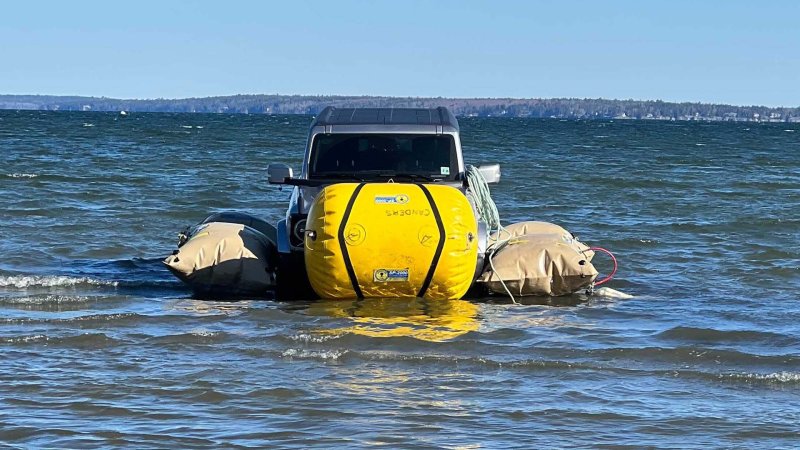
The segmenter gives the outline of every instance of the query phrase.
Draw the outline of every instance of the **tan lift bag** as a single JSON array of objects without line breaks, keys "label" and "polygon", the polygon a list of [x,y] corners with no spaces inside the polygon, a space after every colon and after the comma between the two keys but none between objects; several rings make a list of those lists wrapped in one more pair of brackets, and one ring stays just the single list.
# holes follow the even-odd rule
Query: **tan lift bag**
[{"label": "tan lift bag", "polygon": [[594,253],[584,244],[575,239],[568,231],[557,225],[544,222],[524,222],[508,226],[506,230],[492,236],[489,253],[494,252],[491,265],[487,263],[486,268],[477,281],[484,284],[492,293],[505,294],[504,283],[514,296],[527,296],[531,295],[556,296],[571,294],[589,286],[599,274],[591,263]]},{"label": "tan lift bag", "polygon": [[274,244],[262,233],[242,224],[217,222],[199,224],[189,231],[185,240],[173,254],[167,257],[163,262],[172,273],[199,293],[215,293],[232,295],[259,295],[274,287]]}]

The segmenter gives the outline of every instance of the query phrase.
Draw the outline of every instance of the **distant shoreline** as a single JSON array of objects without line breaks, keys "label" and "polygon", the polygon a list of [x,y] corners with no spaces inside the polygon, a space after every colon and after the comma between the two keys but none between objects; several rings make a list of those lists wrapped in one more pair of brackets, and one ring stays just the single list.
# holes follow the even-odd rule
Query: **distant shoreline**
[{"label": "distant shoreline", "polygon": [[616,119],[769,122],[783,122],[800,123],[800,107],[737,106],[733,105],[683,102],[666,102],[658,100],[622,100],[559,98],[543,99],[487,98],[433,98],[411,97],[345,96],[281,95],[244,95],[175,99],[119,99],[100,97],[33,95],[0,95],[0,109],[13,110],[158,112],[277,114],[316,114],[326,106],[349,107],[423,107],[446,106],[457,116],[558,118],[563,119]]}]

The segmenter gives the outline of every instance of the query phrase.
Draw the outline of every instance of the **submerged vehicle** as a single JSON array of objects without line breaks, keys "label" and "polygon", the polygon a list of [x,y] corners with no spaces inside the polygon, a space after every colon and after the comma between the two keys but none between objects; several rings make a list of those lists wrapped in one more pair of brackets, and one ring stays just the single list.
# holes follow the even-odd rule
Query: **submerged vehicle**
[{"label": "submerged vehicle", "polygon": [[[359,208],[372,217],[367,225],[354,223],[345,238],[349,248],[371,252],[376,249],[352,244],[355,237],[350,233],[362,233],[370,238],[376,233],[380,240],[398,248],[410,243],[397,240],[398,229],[391,230],[394,226],[437,227],[432,206],[439,206],[441,202],[431,202],[418,186],[445,186],[453,190],[437,193],[463,202],[460,206],[471,209],[470,214],[476,217],[473,234],[475,251],[470,264],[471,275],[478,276],[488,239],[485,222],[466,203],[468,199],[465,185],[466,171],[462,153],[458,122],[449,110],[443,107],[432,109],[340,109],[329,107],[322,111],[311,124],[302,170],[297,178],[293,178],[291,169],[281,163],[268,165],[269,183],[294,185],[285,219],[278,222],[277,248],[280,259],[277,275],[278,289],[282,295],[308,286],[306,273],[311,273],[312,280],[323,276],[306,264],[306,231],[319,234],[319,223],[309,226],[308,215],[322,191],[341,182],[351,184],[348,192],[354,199],[355,195],[373,196],[372,203]],[[392,266],[374,267],[373,271],[388,270],[387,283],[394,287],[406,276],[409,282],[415,277],[407,263]],[[434,244],[445,240],[432,236],[439,233],[432,229],[424,248],[432,248],[432,255],[416,254],[415,263],[422,270],[430,269],[436,248]],[[499,165],[480,168],[488,182],[497,182],[500,178]],[[309,258],[321,263],[325,258]],[[352,294],[358,295],[359,287],[355,287]],[[341,215],[347,213],[345,203]],[[337,270],[331,266],[322,270]],[[396,215],[386,216],[386,211]],[[380,249],[384,256],[387,249]],[[362,191],[367,183],[367,192]],[[315,239],[308,244],[317,244]],[[353,275],[343,274],[349,279]]]},{"label": "submerged vehicle", "polygon": [[472,288],[510,295],[562,295],[593,285],[598,274],[590,262],[595,250],[584,245],[559,226],[542,222],[527,222],[503,228],[487,185],[501,181],[498,163],[476,167],[464,164],[458,121],[447,108],[327,108],[312,121],[301,170],[297,177],[289,166],[275,162],[267,167],[269,183],[293,187],[287,212],[275,227],[261,219],[239,213],[216,215],[183,232],[179,247],[165,262],[172,272],[199,292],[257,293],[274,286],[278,299],[323,297],[333,299],[417,297],[432,299],[460,299]]}]

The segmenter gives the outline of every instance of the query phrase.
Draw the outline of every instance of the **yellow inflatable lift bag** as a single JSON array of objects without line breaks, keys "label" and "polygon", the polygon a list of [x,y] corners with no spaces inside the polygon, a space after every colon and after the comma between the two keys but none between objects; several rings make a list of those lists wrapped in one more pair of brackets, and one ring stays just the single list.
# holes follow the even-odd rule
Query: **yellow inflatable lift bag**
[{"label": "yellow inflatable lift bag", "polygon": [[465,294],[474,280],[477,261],[477,222],[470,203],[462,192],[453,187],[428,184],[380,183],[344,183],[326,186],[317,196],[309,212],[306,225],[304,257],[311,286],[320,297],[330,299],[417,297],[431,299],[459,299]]}]

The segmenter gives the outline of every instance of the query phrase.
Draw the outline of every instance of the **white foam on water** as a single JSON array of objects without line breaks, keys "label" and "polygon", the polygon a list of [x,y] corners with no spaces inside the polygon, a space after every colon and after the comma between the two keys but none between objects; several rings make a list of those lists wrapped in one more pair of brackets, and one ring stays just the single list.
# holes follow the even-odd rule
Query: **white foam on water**
[{"label": "white foam on water", "polygon": [[317,351],[302,349],[293,349],[292,348],[285,350],[282,354],[283,357],[291,358],[306,359],[336,360],[348,352],[345,350],[339,350]]},{"label": "white foam on water", "polygon": [[93,127],[96,126],[92,123],[83,123],[83,127]]},{"label": "white foam on water", "polygon": [[786,129],[783,131],[788,132],[795,132],[795,130],[793,129]]},{"label": "white foam on water", "polygon": [[597,296],[601,297],[621,299],[629,299],[634,298],[634,296],[611,288],[606,287],[602,287],[597,289],[593,291],[593,296]]},{"label": "white foam on water", "polygon": [[796,372],[782,371],[768,374],[746,373],[725,374],[721,375],[722,378],[727,379],[739,380],[756,382],[777,383],[800,383],[800,373]]},{"label": "white foam on water", "polygon": [[204,329],[197,329],[190,331],[189,334],[196,337],[214,337],[222,335],[222,332],[218,331],[212,331]]},{"label": "white foam on water", "polygon": [[31,178],[35,178],[39,176],[38,174],[22,173],[8,173],[10,174],[5,174],[6,177],[13,178],[26,178],[30,179]]},{"label": "white foam on water", "polygon": [[300,342],[311,343],[322,343],[331,340],[340,338],[338,335],[328,334],[323,335],[321,334],[317,334],[299,333],[289,337],[292,340]]},{"label": "white foam on water", "polygon": [[47,341],[48,337],[46,335],[36,334],[38,335],[21,336],[2,338],[0,338],[0,342],[5,343],[13,344],[20,343],[25,343],[34,342]]},{"label": "white foam on water", "polygon": [[105,286],[117,286],[119,282],[98,280],[86,277],[52,276],[42,276],[17,275],[13,276],[0,276],[0,287],[8,287],[24,289],[38,287],[48,287],[71,286],[82,285]]},{"label": "white foam on water", "polygon": [[7,298],[0,297],[0,304],[19,305],[31,305],[54,304],[84,303],[88,302],[92,299],[87,296],[76,296],[54,295],[46,295],[42,296],[9,297]]}]

